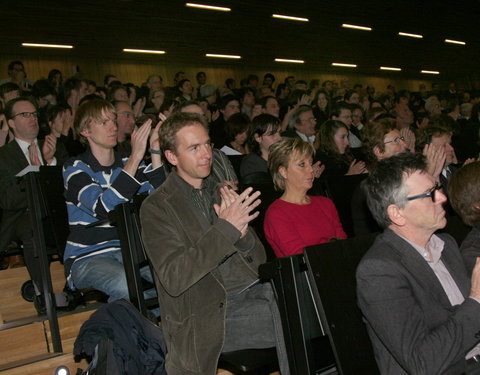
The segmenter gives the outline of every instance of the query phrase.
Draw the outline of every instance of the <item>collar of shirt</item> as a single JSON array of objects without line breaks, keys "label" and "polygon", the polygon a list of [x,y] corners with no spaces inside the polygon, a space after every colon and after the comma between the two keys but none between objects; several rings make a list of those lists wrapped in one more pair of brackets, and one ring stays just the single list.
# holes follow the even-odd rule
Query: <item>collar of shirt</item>
[{"label": "collar of shirt", "polygon": [[444,241],[434,234],[431,237],[427,244],[428,249],[430,249],[431,255],[431,260],[429,257],[428,251],[424,248],[412,242],[406,238],[402,236],[400,236],[412,246],[425,260],[429,263],[437,264],[441,257],[444,246]]},{"label": "collar of shirt", "polygon": [[213,205],[216,201],[216,196],[217,192],[215,191],[218,184],[215,181],[211,176],[211,175],[204,179],[203,180],[202,186],[199,190],[195,188],[178,175],[179,174],[175,171],[171,174],[174,174],[175,178],[179,180],[179,188],[187,197],[191,198],[193,205],[199,209],[204,215],[211,225],[212,224],[216,215],[214,210]]},{"label": "collar of shirt", "polygon": [[108,166],[102,166],[99,162],[95,157],[89,147],[84,155],[84,160],[90,167],[94,172],[109,172],[113,169],[118,168],[123,168],[123,163],[122,158],[128,158],[128,153],[114,152],[114,161],[112,165]]},{"label": "collar of shirt", "polygon": [[349,131],[348,135],[348,139],[350,143],[350,147],[353,148],[357,148],[362,146],[362,142],[361,141],[353,132]]},{"label": "collar of shirt", "polygon": [[308,137],[304,134],[298,131],[296,131],[296,132],[301,139],[309,143],[312,143],[312,145],[315,141],[315,135],[310,136]]},{"label": "collar of shirt", "polygon": [[448,179],[452,174],[452,173],[449,168],[448,166],[444,166],[446,167],[442,170],[441,175],[442,175],[446,178]]}]

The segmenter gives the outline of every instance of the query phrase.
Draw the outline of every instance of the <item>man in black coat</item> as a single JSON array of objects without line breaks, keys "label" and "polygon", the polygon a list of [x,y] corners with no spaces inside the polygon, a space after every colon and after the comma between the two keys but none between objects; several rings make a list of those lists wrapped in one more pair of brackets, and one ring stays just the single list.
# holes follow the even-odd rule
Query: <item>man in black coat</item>
[{"label": "man in black coat", "polygon": [[21,182],[15,176],[25,168],[29,166],[54,165],[62,165],[68,156],[64,149],[57,149],[56,137],[52,134],[46,136],[43,141],[38,141],[37,137],[39,130],[37,111],[35,106],[30,100],[23,98],[16,98],[6,103],[5,114],[8,124],[14,135],[14,140],[0,148],[0,206],[2,210],[2,217],[0,225],[0,250],[4,250],[12,240],[22,240],[25,262],[35,287],[36,295],[40,295],[42,289],[40,272],[34,252],[31,226],[27,209],[27,197]]}]

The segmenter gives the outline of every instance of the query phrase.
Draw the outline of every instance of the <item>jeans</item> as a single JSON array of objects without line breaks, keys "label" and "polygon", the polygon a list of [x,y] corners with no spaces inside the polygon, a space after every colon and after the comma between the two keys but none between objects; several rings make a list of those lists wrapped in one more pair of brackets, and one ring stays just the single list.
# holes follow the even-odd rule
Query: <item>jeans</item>
[{"label": "jeans", "polygon": [[276,346],[279,364],[282,375],[289,375],[289,369],[280,316],[272,288],[270,283],[265,283],[261,284],[257,284],[239,294],[231,295],[227,295],[227,306],[225,326],[225,336],[224,345],[222,351],[227,352],[245,349],[256,349],[272,347]]},{"label": "jeans", "polygon": [[[74,285],[77,289],[92,288],[101,291],[109,296],[108,303],[123,298],[129,300],[129,295],[121,251],[117,250],[76,260],[71,268],[71,277]],[[147,265],[140,270],[141,276],[149,282],[153,282],[152,276]],[[144,292],[146,299],[157,295],[154,288]]]}]

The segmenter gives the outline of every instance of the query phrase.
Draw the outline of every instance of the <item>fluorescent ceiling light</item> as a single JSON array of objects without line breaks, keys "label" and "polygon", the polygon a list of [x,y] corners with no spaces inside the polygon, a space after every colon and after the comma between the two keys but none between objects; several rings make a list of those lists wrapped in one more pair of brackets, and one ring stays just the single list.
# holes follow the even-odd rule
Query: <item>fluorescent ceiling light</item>
[{"label": "fluorescent ceiling light", "polygon": [[279,62],[296,63],[304,63],[304,60],[289,59],[275,58],[274,62]]},{"label": "fluorescent ceiling light", "polygon": [[241,56],[235,55],[216,54],[208,54],[207,52],[206,57],[224,58],[231,59],[241,59]]},{"label": "fluorescent ceiling light", "polygon": [[381,65],[380,70],[396,71],[400,71],[402,70],[401,68],[393,67],[386,67],[382,66]]},{"label": "fluorescent ceiling light", "polygon": [[370,31],[372,30],[372,28],[364,26],[361,26],[349,24],[342,24],[342,27],[346,28],[350,28],[354,29]]},{"label": "fluorescent ceiling light", "polygon": [[231,11],[231,8],[215,6],[201,4],[191,3],[186,3],[187,8],[188,7],[191,7],[203,9],[221,11],[227,12]]},{"label": "fluorescent ceiling light", "polygon": [[49,44],[29,43],[22,43],[22,46],[29,47],[39,47],[52,48],[56,48],[71,49],[74,47],[71,45],[67,45]]},{"label": "fluorescent ceiling light", "polygon": [[152,54],[164,54],[167,52],[160,50],[154,50],[136,49],[125,49],[127,48],[123,49],[123,52],[141,53]]},{"label": "fluorescent ceiling light", "polygon": [[438,71],[422,70],[421,69],[421,73],[428,74],[440,74],[440,72]]},{"label": "fluorescent ceiling light", "polygon": [[298,17],[283,15],[276,14],[272,14],[272,17],[275,18],[283,19],[292,20],[296,21],[309,22],[309,19],[307,18]]},{"label": "fluorescent ceiling light", "polygon": [[463,45],[466,45],[466,43],[462,41],[453,40],[449,39],[445,39],[445,42],[448,43]]},{"label": "fluorescent ceiling light", "polygon": [[347,67],[356,68],[357,66],[356,64],[352,64],[340,63],[334,63],[336,62],[332,63],[332,66]]},{"label": "fluorescent ceiling light", "polygon": [[403,36],[415,38],[423,38],[423,35],[419,34],[408,33],[404,32],[399,32],[398,35]]}]

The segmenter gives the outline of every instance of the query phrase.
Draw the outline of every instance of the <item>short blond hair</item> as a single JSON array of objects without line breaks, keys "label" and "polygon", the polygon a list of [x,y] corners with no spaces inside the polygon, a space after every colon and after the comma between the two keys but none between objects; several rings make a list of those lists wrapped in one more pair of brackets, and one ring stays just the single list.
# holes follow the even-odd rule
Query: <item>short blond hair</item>
[{"label": "short blond hair", "polygon": [[100,122],[104,120],[104,116],[105,112],[109,112],[113,114],[116,114],[115,108],[109,101],[99,98],[87,102],[81,105],[78,109],[75,115],[74,124],[74,133],[77,139],[79,139],[82,143],[86,144],[87,140],[81,133],[83,130],[88,129],[91,123],[95,121]]},{"label": "short blond hair", "polygon": [[314,147],[309,143],[304,141],[300,138],[295,138],[283,137],[280,141],[276,142],[269,147],[268,165],[274,184],[276,190],[285,190],[285,179],[278,170],[282,167],[288,169],[288,165],[291,160],[302,159],[306,157],[310,157],[314,155]]}]

